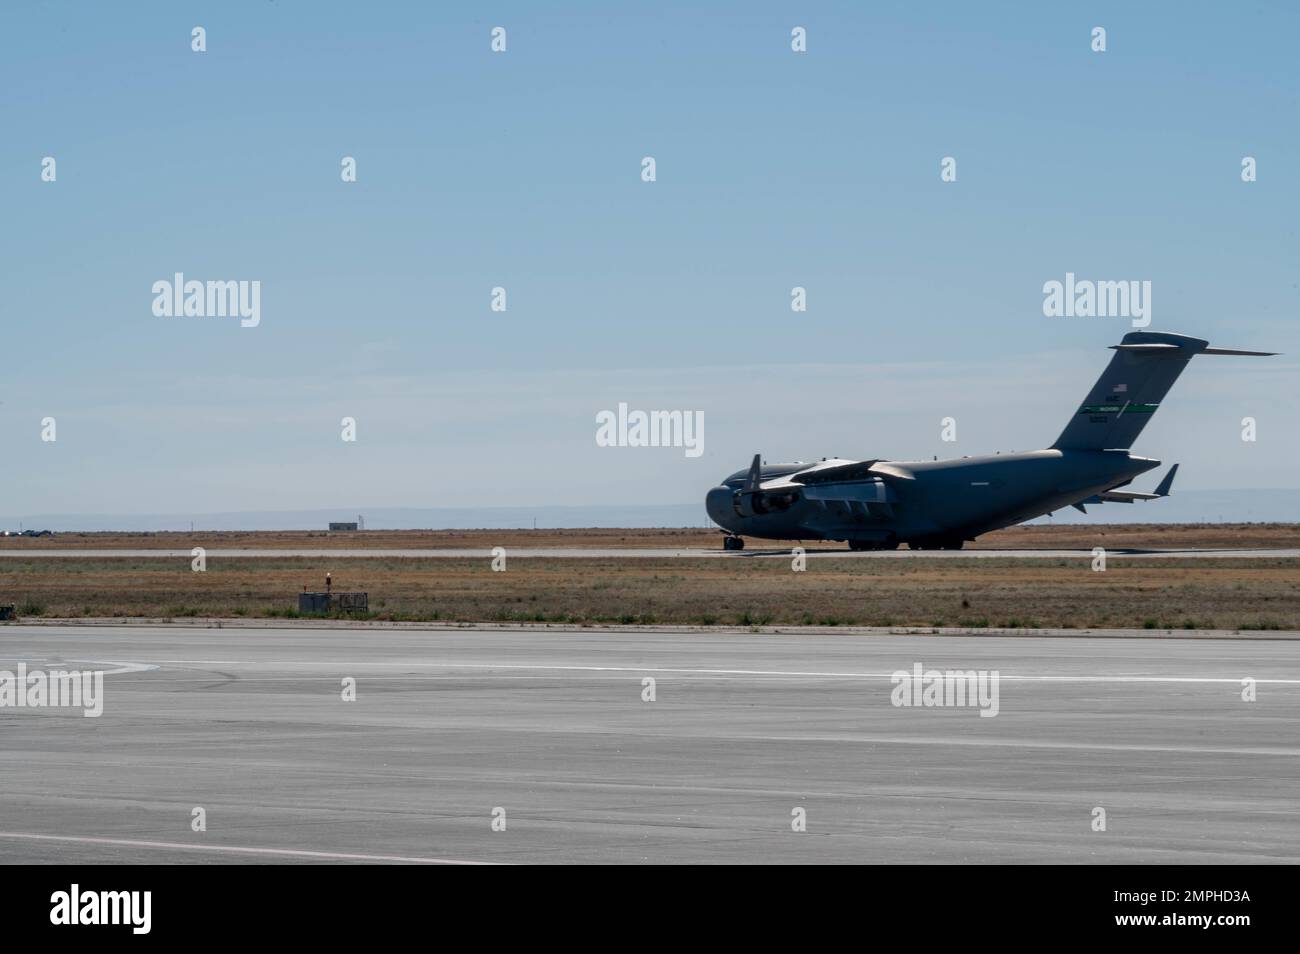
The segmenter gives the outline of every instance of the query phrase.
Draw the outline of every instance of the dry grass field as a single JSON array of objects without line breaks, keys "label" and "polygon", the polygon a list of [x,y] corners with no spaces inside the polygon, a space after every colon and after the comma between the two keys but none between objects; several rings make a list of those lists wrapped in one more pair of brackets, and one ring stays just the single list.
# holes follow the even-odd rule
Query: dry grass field
[{"label": "dry grass field", "polygon": [[328,568],[338,590],[369,592],[371,618],[401,620],[562,622],[575,624],[834,625],[1300,630],[1300,559],[1113,559],[1105,572],[1092,572],[1088,559],[814,559],[804,572],[793,572],[787,559],[509,559],[506,572],[492,572],[489,559],[431,558],[209,559],[206,572],[192,572],[188,559],[25,559],[15,556],[0,560],[0,603],[14,603],[25,617],[296,617],[296,595],[305,585],[318,590]]}]

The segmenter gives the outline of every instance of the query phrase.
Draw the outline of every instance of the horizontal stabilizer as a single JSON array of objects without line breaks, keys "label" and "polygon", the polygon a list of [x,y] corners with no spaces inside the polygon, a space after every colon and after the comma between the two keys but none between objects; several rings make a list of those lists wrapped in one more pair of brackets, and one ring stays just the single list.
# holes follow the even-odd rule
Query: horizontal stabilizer
[{"label": "horizontal stabilizer", "polygon": [[1072,505],[1084,512],[1082,504],[1113,503],[1123,503],[1130,504],[1137,500],[1152,500],[1168,496],[1179,465],[1174,464],[1153,493],[1147,493],[1123,491],[1109,491],[1095,495]]},{"label": "horizontal stabilizer", "polygon": [[1169,494],[1173,481],[1178,469],[1179,465],[1175,463],[1157,487],[1154,494],[1163,497]]},{"label": "horizontal stabilizer", "polygon": [[1281,353],[1242,350],[1215,348],[1205,348],[1200,354],[1223,355],[1254,356],[1275,356]]},{"label": "horizontal stabilizer", "polygon": [[[1136,343],[1132,344],[1122,344],[1110,346],[1111,350],[1133,352],[1162,353],[1160,352],[1171,353],[1179,350],[1179,345],[1164,343]],[[1276,356],[1281,353],[1218,348],[1207,347],[1195,353],[1210,355],[1265,356]]]}]

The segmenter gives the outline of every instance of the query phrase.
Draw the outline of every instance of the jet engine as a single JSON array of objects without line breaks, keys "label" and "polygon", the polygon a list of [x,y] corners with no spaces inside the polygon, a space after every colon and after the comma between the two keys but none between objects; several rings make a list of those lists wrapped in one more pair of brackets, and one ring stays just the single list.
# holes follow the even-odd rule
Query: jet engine
[{"label": "jet engine", "polygon": [[755,455],[748,473],[741,488],[733,494],[733,505],[738,516],[745,517],[784,512],[800,499],[799,489],[787,490],[764,491],[760,489],[761,479],[761,455]]}]

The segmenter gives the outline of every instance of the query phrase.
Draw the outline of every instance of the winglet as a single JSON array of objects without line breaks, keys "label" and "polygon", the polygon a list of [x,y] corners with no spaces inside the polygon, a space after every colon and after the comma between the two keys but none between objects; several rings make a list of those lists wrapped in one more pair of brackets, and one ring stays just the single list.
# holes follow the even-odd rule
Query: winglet
[{"label": "winglet", "polygon": [[755,454],[743,487],[743,492],[754,492],[758,490],[761,482],[761,454]]},{"label": "winglet", "polygon": [[1164,497],[1169,495],[1171,487],[1179,466],[1176,462],[1162,480],[1154,491],[1155,495],[1159,497]]}]

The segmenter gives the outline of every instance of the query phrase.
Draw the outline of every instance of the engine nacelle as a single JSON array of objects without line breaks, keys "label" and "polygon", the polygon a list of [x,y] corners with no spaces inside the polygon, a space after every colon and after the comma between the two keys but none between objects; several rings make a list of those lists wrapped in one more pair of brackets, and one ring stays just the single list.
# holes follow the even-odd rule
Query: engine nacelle
[{"label": "engine nacelle", "polygon": [[742,517],[750,517],[786,511],[800,499],[800,491],[736,491],[733,498],[735,512]]}]

